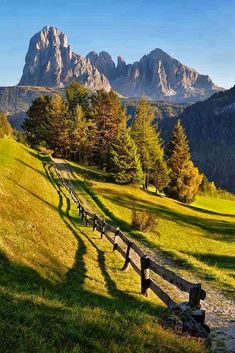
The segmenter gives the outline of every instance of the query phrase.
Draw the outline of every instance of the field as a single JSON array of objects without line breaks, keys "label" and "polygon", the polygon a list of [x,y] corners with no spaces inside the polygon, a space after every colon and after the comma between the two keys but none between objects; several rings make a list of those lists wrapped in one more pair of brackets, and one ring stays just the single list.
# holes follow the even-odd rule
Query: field
[{"label": "field", "polygon": [[[108,352],[112,353],[131,352],[193,353],[206,351],[200,342],[184,337],[180,337],[169,331],[163,329],[160,323],[166,312],[160,301],[152,296],[147,300],[139,294],[140,288],[139,279],[132,269],[128,274],[119,270],[124,263],[120,255],[113,253],[108,241],[100,240],[100,236],[79,223],[76,210],[64,190],[55,178],[46,158],[39,155],[34,151],[7,138],[0,140],[0,272],[0,333],[1,351],[5,353],[49,353]],[[113,205],[113,212],[127,223],[131,214],[128,207],[117,204],[110,198],[101,199],[109,206]],[[94,182],[95,190],[108,195],[105,189],[109,185],[102,182]],[[78,187],[84,198],[90,198],[80,185]],[[125,196],[117,193],[117,200]],[[142,191],[137,191],[137,200]],[[121,214],[127,209],[127,214]],[[112,192],[116,192],[113,185]]]},{"label": "field", "polygon": [[[186,205],[165,197],[159,196],[150,191],[146,191],[128,186],[121,186],[109,182],[106,174],[93,168],[83,166],[70,162],[77,190],[82,198],[92,199],[96,210],[124,229],[135,239],[154,251],[166,255],[174,260],[174,266],[178,263],[180,272],[188,277],[193,273],[206,282],[211,284],[234,296],[235,288],[235,201],[199,196],[192,205]],[[131,227],[132,209],[151,211],[155,213],[158,222],[156,232],[146,233],[135,232]]]}]

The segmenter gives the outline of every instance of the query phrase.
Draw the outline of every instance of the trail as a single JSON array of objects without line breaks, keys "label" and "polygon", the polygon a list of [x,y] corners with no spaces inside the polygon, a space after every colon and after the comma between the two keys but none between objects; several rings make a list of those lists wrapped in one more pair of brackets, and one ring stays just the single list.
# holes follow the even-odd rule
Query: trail
[{"label": "trail", "polygon": [[[211,328],[212,348],[212,352],[219,353],[235,353],[235,300],[228,298],[220,291],[212,287],[207,283],[193,274],[190,274],[190,281],[197,283],[202,283],[203,288],[206,290],[207,294],[205,301],[201,301],[203,307],[206,311],[206,324]],[[150,249],[140,242],[137,242],[139,247],[160,264],[174,271],[176,267],[173,260],[165,257],[160,251],[157,252]],[[72,181],[74,178],[68,165],[63,159],[53,158],[54,161],[59,171],[63,177],[68,182],[71,187],[73,187]],[[185,293],[181,292],[161,279],[159,277],[159,281],[162,287],[169,292],[172,298],[177,302],[187,301],[187,294],[185,297]]]}]

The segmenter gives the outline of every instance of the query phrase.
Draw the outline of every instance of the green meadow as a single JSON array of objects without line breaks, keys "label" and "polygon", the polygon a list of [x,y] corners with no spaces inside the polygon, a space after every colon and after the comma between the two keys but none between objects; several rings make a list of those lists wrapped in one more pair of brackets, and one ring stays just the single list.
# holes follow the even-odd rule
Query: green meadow
[{"label": "green meadow", "polygon": [[[120,271],[124,260],[113,251],[108,242],[100,239],[99,234],[80,224],[76,209],[67,194],[56,178],[47,158],[9,138],[0,139],[0,305],[0,343],[4,353],[23,353],[27,352],[52,353],[109,352],[118,353],[127,352],[197,353],[206,351],[201,343],[190,338],[177,336],[172,332],[162,328],[161,323],[162,319],[167,313],[161,302],[156,297],[150,296],[148,300],[140,295],[140,280],[132,269],[127,273]],[[88,201],[92,198],[85,190],[92,187],[106,206],[111,208],[117,217],[128,223],[130,219],[131,204],[135,200],[138,208],[155,208],[160,211],[160,199],[150,194],[145,194],[140,190],[131,190],[95,180],[101,173],[84,169],[85,174],[89,172],[89,185],[84,189],[84,183],[78,180],[77,188],[82,197]],[[202,212],[183,207],[169,200],[164,200],[166,209],[159,220],[163,240],[163,251],[170,239],[170,232],[163,233],[170,222],[180,229],[182,220],[171,220],[167,212],[176,213],[185,210],[185,219],[188,214]],[[219,270],[228,278],[232,278],[231,270],[222,268]],[[219,235],[214,241],[226,245],[229,240],[219,239]],[[185,246],[185,250],[174,250],[183,253],[194,248]],[[152,235],[145,235],[149,242],[155,241]],[[99,210],[100,206],[93,201],[94,206]],[[195,258],[195,254],[186,254],[191,258]],[[226,253],[226,248],[221,249],[220,253]],[[211,217],[225,217],[218,215],[209,215]],[[200,236],[206,241],[211,239]],[[202,258],[196,261],[204,263]],[[171,209],[166,203],[172,204]],[[195,233],[194,237],[200,237]]]},{"label": "green meadow", "polygon": [[[75,180],[74,184],[80,196],[91,205],[95,204],[94,210],[101,213],[112,222],[128,232],[135,239],[152,249],[173,259],[175,264],[179,265],[178,271],[187,277],[194,273],[207,283],[214,285],[234,297],[235,289],[235,201],[199,196],[193,204],[187,205],[162,196],[157,195],[152,191],[145,191],[141,189],[128,186],[121,186],[110,182],[106,174],[94,168],[83,166],[69,161]],[[132,209],[152,212],[156,215],[157,223],[156,231],[150,233],[135,232],[131,227]]]}]

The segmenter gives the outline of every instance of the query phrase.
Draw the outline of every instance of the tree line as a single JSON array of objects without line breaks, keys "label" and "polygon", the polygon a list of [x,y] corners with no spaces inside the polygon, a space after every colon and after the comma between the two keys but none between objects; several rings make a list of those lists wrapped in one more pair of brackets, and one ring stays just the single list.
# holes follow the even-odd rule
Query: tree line
[{"label": "tree line", "polygon": [[23,124],[27,140],[33,147],[42,147],[52,151],[55,155],[71,159],[85,164],[94,165],[107,171],[115,182],[122,184],[142,184],[146,190],[150,184],[155,186],[157,191],[163,191],[168,196],[186,203],[193,201],[202,180],[202,176],[191,160],[188,141],[180,121],[178,120],[172,133],[171,140],[165,151],[158,127],[153,124],[155,113],[153,106],[147,99],[141,98],[138,104],[134,121],[130,128],[127,123],[128,116],[116,93],[112,91],[108,92],[102,89],[92,93],[74,80],[65,90],[65,95],[45,96],[38,97],[32,104],[27,113],[27,117]]}]

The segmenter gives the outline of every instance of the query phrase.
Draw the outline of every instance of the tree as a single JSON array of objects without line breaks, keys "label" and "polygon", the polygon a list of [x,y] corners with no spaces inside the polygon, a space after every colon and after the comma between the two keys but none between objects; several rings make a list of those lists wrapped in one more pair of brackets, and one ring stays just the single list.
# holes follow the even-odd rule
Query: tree
[{"label": "tree", "polygon": [[92,119],[94,123],[94,127],[93,136],[94,140],[93,153],[94,161],[97,165],[102,167],[104,169],[110,169],[110,149],[111,145],[115,138],[117,134],[118,126],[121,120],[121,117],[123,113],[123,109],[117,95],[113,91],[107,92],[103,89],[101,89],[93,96],[92,105]]},{"label": "tree", "polygon": [[137,146],[138,152],[140,156],[142,168],[145,176],[145,180],[144,187],[147,188],[150,181],[156,168],[156,160],[162,160],[164,152],[162,146],[162,141],[157,126],[152,124],[155,114],[154,109],[147,99],[142,97],[139,102],[137,108],[136,115],[131,131],[131,135],[135,142]]},{"label": "tree", "polygon": [[116,182],[122,184],[138,184],[143,182],[143,172],[141,167],[140,158],[137,152],[137,148],[134,141],[130,136],[128,129],[126,125],[126,117],[123,111],[122,119],[120,124],[118,128],[117,135],[113,142],[111,146],[111,159],[112,163],[111,174]]},{"label": "tree", "polygon": [[0,138],[4,137],[6,135],[10,135],[12,133],[12,129],[10,124],[7,118],[7,115],[4,113],[0,112]]},{"label": "tree", "polygon": [[160,192],[169,184],[170,180],[169,173],[170,175],[170,170],[167,165],[166,161],[162,159],[159,159],[156,161],[155,170],[153,174],[151,182],[156,187],[156,191],[160,191]]},{"label": "tree", "polygon": [[70,85],[66,87],[65,93],[66,99],[68,106],[70,112],[74,111],[78,105],[82,107],[84,114],[88,112],[90,108],[90,104],[91,96],[88,91],[85,87],[74,80]]},{"label": "tree", "polygon": [[84,155],[84,150],[87,146],[88,149],[88,140],[87,138],[88,134],[88,130],[90,126],[89,121],[86,120],[81,106],[77,105],[75,109],[71,112],[70,113],[66,125],[68,133],[69,144],[68,146],[70,154],[74,156],[74,160],[83,161]]},{"label": "tree", "polygon": [[33,146],[42,145],[56,152],[62,154],[68,150],[69,141],[68,134],[66,126],[66,122],[68,111],[67,106],[62,96],[58,95],[52,96],[54,97],[44,96],[38,97],[32,104],[27,113],[28,116],[24,122],[23,125],[24,130],[29,141]]},{"label": "tree", "polygon": [[185,203],[189,203],[193,201],[198,191],[202,178],[198,170],[194,165],[191,159],[188,142],[185,132],[181,124],[180,120],[178,120],[172,133],[171,141],[170,142],[167,153],[168,157],[168,165],[171,171],[170,174],[170,182],[164,190],[167,196],[171,197]]}]

